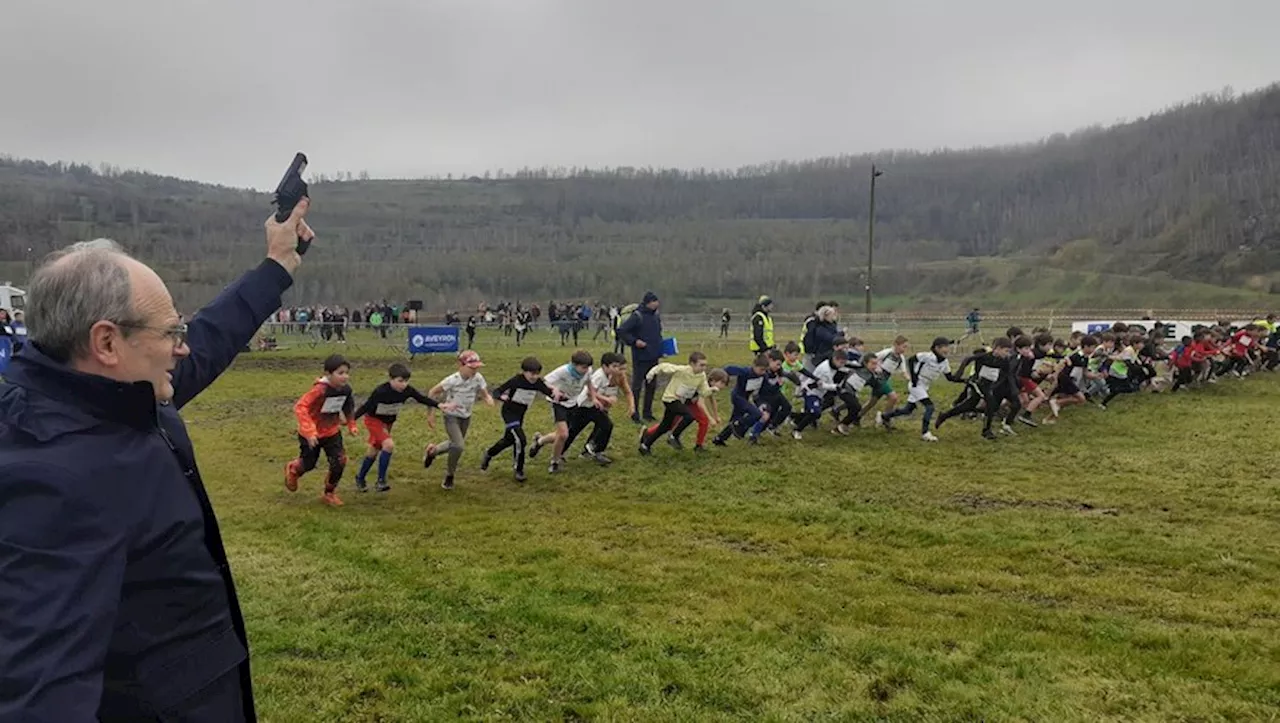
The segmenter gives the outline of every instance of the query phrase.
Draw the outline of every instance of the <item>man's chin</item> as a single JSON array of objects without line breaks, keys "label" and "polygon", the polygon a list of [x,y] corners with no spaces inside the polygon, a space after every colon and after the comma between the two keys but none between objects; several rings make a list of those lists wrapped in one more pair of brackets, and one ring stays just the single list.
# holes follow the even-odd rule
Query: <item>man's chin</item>
[{"label": "man's chin", "polygon": [[165,380],[155,387],[155,394],[157,402],[165,403],[169,402],[174,398],[175,389],[167,377]]}]

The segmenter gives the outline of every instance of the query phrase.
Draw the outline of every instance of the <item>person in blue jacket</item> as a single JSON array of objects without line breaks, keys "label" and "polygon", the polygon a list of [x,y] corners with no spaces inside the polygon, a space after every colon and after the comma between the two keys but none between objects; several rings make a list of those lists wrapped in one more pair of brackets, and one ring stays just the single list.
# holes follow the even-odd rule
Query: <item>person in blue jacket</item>
[{"label": "person in blue jacket", "polygon": [[[644,296],[641,303],[618,328],[617,337],[624,344],[632,348],[632,392],[636,410],[631,419],[638,424],[642,421],[656,422],[652,409],[656,382],[647,380],[647,374],[662,359],[662,332],[661,319],[658,310],[660,303],[657,295],[649,290]],[[643,407],[641,403],[641,393],[643,389]]]},{"label": "person in blue jacket", "polygon": [[736,379],[734,388],[731,393],[732,413],[729,423],[713,440],[714,445],[724,447],[731,435],[741,438],[750,431],[749,443],[755,444],[763,427],[762,422],[768,422],[770,418],[767,411],[763,411],[750,400],[762,390],[771,370],[771,362],[768,354],[758,354],[751,367],[728,365],[724,367],[725,373]]},{"label": "person in blue jacket", "polygon": [[267,256],[183,325],[161,277],[105,239],[76,244],[54,255],[31,277],[27,305],[28,343],[12,362],[0,391],[0,722],[69,723],[180,720],[188,723],[256,721],[246,632],[222,540],[179,409],[212,384],[280,304],[301,259],[295,251],[298,238],[314,238],[303,217],[310,202],[304,199],[285,222],[266,221]]}]

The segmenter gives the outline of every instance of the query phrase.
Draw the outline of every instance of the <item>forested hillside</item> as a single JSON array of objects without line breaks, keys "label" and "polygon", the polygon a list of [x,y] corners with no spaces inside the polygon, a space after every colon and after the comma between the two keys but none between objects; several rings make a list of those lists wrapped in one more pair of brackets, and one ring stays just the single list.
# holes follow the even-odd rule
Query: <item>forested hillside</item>
[{"label": "forested hillside", "polygon": [[[293,299],[310,302],[422,298],[436,308],[479,300],[629,297],[651,287],[689,307],[769,293],[781,299],[859,298],[866,264],[868,194],[872,162],[886,172],[877,182],[876,293],[889,304],[999,303],[1008,297],[1062,305],[1218,305],[1267,303],[1266,295],[1280,290],[1280,84],[1248,95],[1211,94],[1133,122],[1087,129],[1016,147],[928,152],[904,151],[779,163],[724,172],[629,169],[539,169],[472,179],[368,180],[324,170],[324,158],[312,156],[313,224],[321,235]],[[266,194],[114,169],[11,159],[0,162],[0,276],[20,280],[30,261],[57,245],[94,236],[112,236],[163,270],[183,305],[201,302],[261,254],[261,223],[270,211]]]}]

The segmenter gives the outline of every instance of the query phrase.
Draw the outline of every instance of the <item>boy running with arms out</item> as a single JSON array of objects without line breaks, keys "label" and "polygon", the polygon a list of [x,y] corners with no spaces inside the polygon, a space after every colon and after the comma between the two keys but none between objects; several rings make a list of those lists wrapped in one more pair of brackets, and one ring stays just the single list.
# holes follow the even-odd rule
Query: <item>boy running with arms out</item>
[{"label": "boy running with arms out", "polygon": [[846,372],[847,352],[843,350],[832,352],[831,358],[820,362],[813,371],[803,370],[800,374],[800,388],[803,398],[803,411],[794,417],[793,439],[800,440],[803,432],[806,428],[817,423],[823,411],[831,402],[842,385]]},{"label": "boy running with arms out", "polygon": [[[454,478],[459,461],[465,449],[465,439],[470,423],[474,404],[478,398],[483,398],[490,407],[496,403],[487,388],[487,384],[479,369],[484,366],[478,353],[468,349],[458,355],[458,371],[445,378],[428,392],[428,396],[453,404],[453,409],[444,413],[445,430],[449,438],[446,442],[429,444],[425,449],[423,467],[428,469],[440,453],[448,452],[448,465],[442,487],[447,490],[454,489]],[[434,409],[428,408],[428,423],[432,425]]]},{"label": "boy running with arms out", "polygon": [[1020,361],[1014,350],[1014,344],[1005,336],[994,340],[990,351],[976,353],[962,360],[954,373],[948,373],[947,378],[954,382],[960,382],[965,368],[972,362],[975,366],[973,376],[965,382],[966,390],[972,389],[974,393],[967,394],[952,408],[937,418],[936,429],[949,419],[975,411],[980,404],[984,407],[985,417],[982,435],[985,439],[992,440],[996,439],[992,426],[995,417],[1006,400],[1010,402],[1010,410],[1002,425],[1002,433],[1013,435],[1011,423],[1019,407],[1016,374]]},{"label": "boy running with arms out", "polygon": [[354,417],[354,395],[349,385],[350,364],[343,356],[334,354],[324,361],[325,375],[315,380],[313,385],[296,403],[294,409],[298,424],[297,433],[300,449],[299,457],[285,465],[285,486],[291,492],[297,492],[299,478],[316,467],[322,450],[327,457],[328,471],[322,501],[332,506],[340,506],[344,504],[335,492],[347,460],[339,426],[342,417],[351,435],[357,435],[358,431]]},{"label": "boy running with arms out", "polygon": [[[694,451],[700,453],[705,451],[704,444],[711,425],[718,426],[720,422],[717,405],[714,393],[726,387],[729,381],[728,375],[721,369],[713,369],[706,373],[708,386],[713,396],[696,397],[686,405],[691,416],[683,417],[668,437],[668,442],[674,449],[682,450],[683,446],[680,437],[687,428],[696,422],[697,426],[696,439]],[[711,408],[710,414],[706,408],[708,402]]]},{"label": "boy running with arms out", "polygon": [[728,365],[724,367],[725,373],[737,379],[731,395],[732,409],[730,423],[712,440],[715,446],[725,446],[730,435],[740,437],[748,436],[749,442],[753,444],[758,441],[756,428],[758,422],[769,422],[769,415],[750,401],[762,389],[765,378],[769,373],[770,361],[767,355],[762,353],[757,356],[750,367]]},{"label": "boy running with arms out", "polygon": [[540,394],[558,401],[563,396],[560,392],[549,387],[541,377],[542,363],[535,357],[526,357],[521,364],[521,371],[506,381],[495,390],[494,395],[502,400],[501,414],[504,424],[504,436],[484,453],[480,467],[482,471],[487,470],[491,461],[509,447],[513,448],[514,475],[516,482],[524,482],[526,478],[524,467],[526,455],[527,439],[523,429],[524,417],[530,405]]},{"label": "boy running with arms out", "polygon": [[910,382],[907,403],[902,407],[882,416],[880,421],[887,426],[892,419],[913,414],[917,404],[923,405],[925,409],[921,437],[923,441],[934,442],[938,439],[929,429],[935,409],[934,405],[929,395],[929,388],[936,379],[950,373],[948,357],[952,341],[944,337],[936,337],[929,351],[907,357],[907,369]]},{"label": "boy running with arms out", "polygon": [[571,357],[570,362],[552,371],[545,379],[547,385],[561,394],[559,401],[552,401],[552,409],[556,430],[551,433],[535,435],[530,452],[530,457],[536,457],[542,447],[553,442],[553,457],[549,466],[549,473],[556,474],[564,464],[563,455],[568,438],[570,425],[575,424],[589,409],[602,407],[604,403],[599,398],[591,383],[593,356],[588,352],[579,349]]},{"label": "boy running with arms out", "polygon": [[[435,400],[422,394],[408,383],[411,373],[403,363],[393,363],[388,370],[389,380],[378,386],[355,412],[354,419],[364,418],[364,425],[368,433],[368,448],[355,479],[357,491],[367,492],[366,474],[371,470],[376,457],[378,463],[377,492],[385,492],[391,490],[386,480],[390,461],[394,450],[394,441],[390,433],[405,402],[412,399],[429,407],[443,407],[451,411],[455,406],[451,404],[442,405]],[[434,417],[428,417],[428,423],[434,425]]]},{"label": "boy running with arms out", "polygon": [[[681,431],[698,418],[691,407],[703,399],[710,399],[712,408],[711,417],[718,418],[713,393],[727,384],[728,377],[724,370],[716,369],[708,373],[706,356],[701,350],[690,353],[688,366],[660,362],[646,374],[646,382],[654,382],[659,375],[670,376],[662,397],[665,409],[663,418],[656,424],[642,431],[639,442],[639,450],[642,455],[650,454],[652,445],[660,436],[680,427]],[[703,446],[704,434],[700,421],[699,441],[694,451],[705,451]],[[674,436],[668,439],[672,447],[681,449],[680,441]]]}]

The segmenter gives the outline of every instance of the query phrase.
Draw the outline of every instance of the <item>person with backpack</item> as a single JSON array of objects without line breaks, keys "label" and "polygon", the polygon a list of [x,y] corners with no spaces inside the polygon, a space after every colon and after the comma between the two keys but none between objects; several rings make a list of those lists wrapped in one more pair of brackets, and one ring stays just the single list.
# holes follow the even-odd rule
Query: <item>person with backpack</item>
[{"label": "person with backpack", "polygon": [[[648,372],[658,364],[662,357],[662,345],[663,341],[660,315],[658,311],[660,303],[658,296],[652,291],[647,291],[643,297],[642,301],[618,327],[617,336],[622,343],[632,348],[632,392],[637,413],[632,415],[632,422],[656,421],[652,411],[656,382],[647,378]],[[640,399],[643,389],[643,407]]]}]

